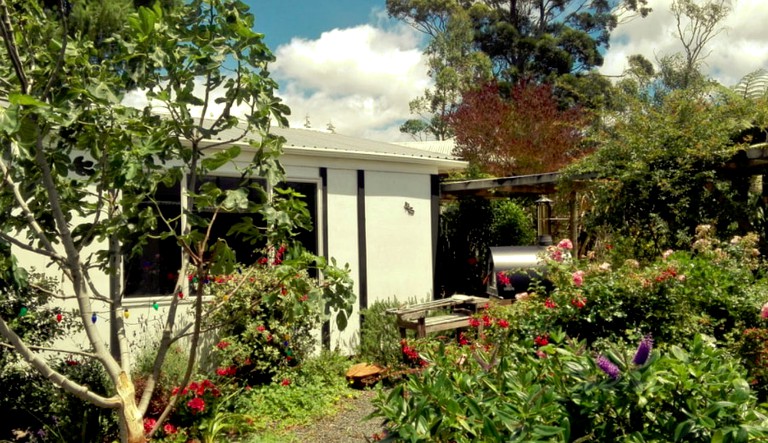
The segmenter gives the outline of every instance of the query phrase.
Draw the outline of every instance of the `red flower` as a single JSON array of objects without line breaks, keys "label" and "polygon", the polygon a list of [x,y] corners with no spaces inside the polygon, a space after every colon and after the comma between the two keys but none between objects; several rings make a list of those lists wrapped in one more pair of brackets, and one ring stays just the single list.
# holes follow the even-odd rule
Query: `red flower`
[{"label": "red flower", "polygon": [[571,300],[571,304],[575,307],[579,309],[583,308],[585,306],[587,299],[581,296],[577,296]]},{"label": "red flower", "polygon": [[262,257],[258,259],[258,264],[266,265],[268,262],[268,258],[266,257]]},{"label": "red flower", "polygon": [[198,413],[204,411],[205,407],[205,403],[203,399],[199,397],[195,397],[193,398],[187,402],[187,406],[191,409],[193,414]]},{"label": "red flower", "polygon": [[236,375],[237,368],[234,366],[230,366],[225,368],[221,368],[221,367],[216,369],[216,374],[220,376],[232,376]]},{"label": "red flower", "polygon": [[261,325],[258,325],[260,326],[256,326],[258,327],[256,328],[258,332],[264,332],[266,330],[265,326]]},{"label": "red flower", "polygon": [[459,339],[459,344],[460,346],[464,346],[468,344],[469,342],[463,332],[460,332]]},{"label": "red flower", "polygon": [[472,317],[469,320],[469,326],[472,327],[476,328],[480,326],[480,320],[476,318]]},{"label": "red flower", "polygon": [[485,315],[483,315],[482,319],[484,328],[485,327],[489,327],[492,325],[493,321],[487,314]]},{"label": "red flower", "polygon": [[556,308],[557,304],[551,299],[550,298],[546,299],[544,304],[546,308],[552,309]]},{"label": "red flower", "polygon": [[149,418],[144,418],[143,423],[143,425],[145,433],[149,433],[154,427],[156,423],[156,419],[147,417]]},{"label": "red flower", "polygon": [[549,344],[548,339],[548,335],[543,335],[545,336],[537,336],[534,340],[535,345],[540,346],[545,346]]},{"label": "red flower", "polygon": [[228,348],[226,347],[230,346],[230,343],[226,341],[221,341],[215,346],[220,349],[222,350]]},{"label": "red flower", "polygon": [[304,302],[308,300],[308,294],[305,294],[299,298],[300,303],[301,302]]},{"label": "red flower", "polygon": [[509,322],[505,319],[498,319],[497,321],[497,325],[500,327],[505,329],[509,327]]},{"label": "red flower", "polygon": [[281,381],[281,385],[284,386],[289,386],[291,383],[290,379],[286,378],[285,378]]},{"label": "red flower", "polygon": [[172,395],[175,396],[179,393],[180,389],[178,386],[176,387],[174,387],[172,391]]},{"label": "red flower", "polygon": [[166,423],[163,428],[164,432],[169,435],[175,434],[177,432],[177,428],[172,424],[170,423]]}]

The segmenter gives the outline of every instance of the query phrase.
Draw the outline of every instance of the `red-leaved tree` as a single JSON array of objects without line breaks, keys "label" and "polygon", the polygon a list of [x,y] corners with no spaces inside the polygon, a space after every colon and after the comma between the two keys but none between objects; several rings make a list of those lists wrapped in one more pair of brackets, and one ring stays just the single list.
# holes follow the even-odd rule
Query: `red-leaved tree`
[{"label": "red-leaved tree", "polygon": [[456,142],[455,154],[486,172],[498,176],[521,175],[555,171],[585,154],[582,144],[583,132],[588,121],[586,111],[580,108],[560,109],[550,86],[521,81],[512,88],[509,99],[501,95],[497,84],[491,83],[479,88],[465,92],[462,96],[462,102],[454,113],[449,116],[449,122],[455,132]]}]

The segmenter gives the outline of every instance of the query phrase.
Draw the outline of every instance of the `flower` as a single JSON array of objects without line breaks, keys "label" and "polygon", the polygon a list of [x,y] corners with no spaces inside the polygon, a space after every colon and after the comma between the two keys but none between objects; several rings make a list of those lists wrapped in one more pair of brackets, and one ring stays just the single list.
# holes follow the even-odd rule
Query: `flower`
[{"label": "flower", "polygon": [[571,240],[566,238],[567,239],[562,239],[557,245],[557,247],[562,249],[571,250],[573,249],[573,244]]},{"label": "flower", "polygon": [[552,309],[556,308],[557,304],[552,300],[553,299],[547,298],[544,303],[545,307],[551,309]]},{"label": "flower", "polygon": [[505,286],[509,286],[511,283],[510,278],[503,272],[498,272],[497,275],[497,280],[500,285]]},{"label": "flower", "polygon": [[493,321],[487,314],[485,315],[483,315],[482,319],[484,328],[485,327],[489,327],[492,325]]},{"label": "flower", "polygon": [[764,319],[768,319],[768,303],[766,303],[762,306],[760,316]]},{"label": "flower", "polygon": [[220,376],[232,376],[236,375],[237,368],[234,366],[230,366],[225,368],[221,367],[216,369],[216,374]]},{"label": "flower", "polygon": [[535,345],[538,346],[545,346],[549,344],[548,339],[548,335],[543,335],[545,336],[537,336],[534,340]]},{"label": "flower", "polygon": [[518,301],[526,300],[530,298],[530,294],[526,292],[522,292],[515,295],[515,299]]},{"label": "flower", "polygon": [[571,300],[571,304],[575,307],[579,309],[583,308],[586,304],[587,299],[585,297],[581,296],[577,296]]},{"label": "flower", "polygon": [[460,346],[465,346],[469,344],[469,342],[467,338],[463,332],[460,332],[458,341]]},{"label": "flower", "polygon": [[193,414],[198,413],[204,411],[205,407],[205,403],[203,399],[199,397],[195,397],[193,398],[187,402],[187,406],[191,409]]},{"label": "flower", "polygon": [[149,433],[154,427],[156,423],[156,419],[147,417],[149,418],[144,418],[143,423],[143,425],[145,433]]},{"label": "flower", "polygon": [[653,341],[652,337],[649,333],[641,340],[632,361],[634,364],[640,366],[646,363],[653,347]]},{"label": "flower", "polygon": [[169,435],[174,434],[177,432],[177,428],[172,424],[170,423],[166,423],[163,428],[164,432]]},{"label": "flower", "polygon": [[505,319],[499,319],[497,320],[497,324],[500,328],[504,328],[505,329],[509,327],[509,322]]},{"label": "flower", "polygon": [[281,381],[281,385],[284,386],[289,386],[291,383],[290,379],[286,378],[285,378]]},{"label": "flower", "polygon": [[599,265],[598,269],[601,271],[606,272],[611,270],[611,264],[607,262],[603,262],[603,263]]},{"label": "flower", "polygon": [[229,342],[221,340],[216,346],[217,348],[222,350],[227,348],[230,344]]},{"label": "flower", "polygon": [[472,327],[476,328],[480,326],[480,320],[476,318],[472,317],[470,318],[469,319],[469,326]]},{"label": "flower", "polygon": [[618,367],[612,362],[607,358],[601,355],[596,360],[598,367],[606,374],[611,378],[615,380],[619,377],[620,371]]},{"label": "flower", "polygon": [[256,330],[259,332],[264,332],[266,329],[264,325],[260,325],[258,326],[257,326]]},{"label": "flower", "polygon": [[578,271],[573,272],[572,277],[573,282],[575,286],[580,287],[582,286],[585,272],[581,270],[576,270]]}]

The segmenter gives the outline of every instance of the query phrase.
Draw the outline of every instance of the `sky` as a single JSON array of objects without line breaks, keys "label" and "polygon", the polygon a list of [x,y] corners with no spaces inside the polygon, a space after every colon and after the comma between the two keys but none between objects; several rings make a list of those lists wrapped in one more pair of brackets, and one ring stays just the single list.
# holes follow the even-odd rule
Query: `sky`
[{"label": "sky", "polygon": [[[312,129],[325,129],[330,122],[338,133],[385,141],[410,140],[410,136],[400,133],[398,127],[410,116],[408,102],[423,93],[430,83],[423,54],[424,37],[404,23],[389,19],[385,10],[385,0],[246,0],[256,18],[255,31],[265,34],[265,41],[277,57],[270,71],[280,86],[278,93],[293,112],[289,119],[291,127],[304,127],[307,118]],[[711,51],[705,60],[704,71],[723,85],[732,86],[744,75],[761,68],[768,69],[768,7],[765,0],[732,0],[732,11],[724,23],[724,29],[708,46]],[[607,75],[620,75],[626,67],[627,56],[640,53],[652,61],[664,55],[679,52],[682,48],[675,35],[675,23],[669,11],[670,0],[649,0],[653,12],[646,18],[627,21],[614,30],[601,72]]]}]

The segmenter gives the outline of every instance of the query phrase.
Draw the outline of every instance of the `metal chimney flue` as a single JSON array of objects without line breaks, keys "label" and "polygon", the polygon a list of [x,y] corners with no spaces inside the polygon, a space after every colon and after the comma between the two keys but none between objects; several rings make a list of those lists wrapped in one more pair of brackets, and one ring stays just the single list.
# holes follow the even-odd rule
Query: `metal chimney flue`
[{"label": "metal chimney flue", "polygon": [[553,244],[551,233],[551,224],[552,200],[543,195],[536,201],[537,209],[537,233],[538,245],[543,246],[548,246]]}]

